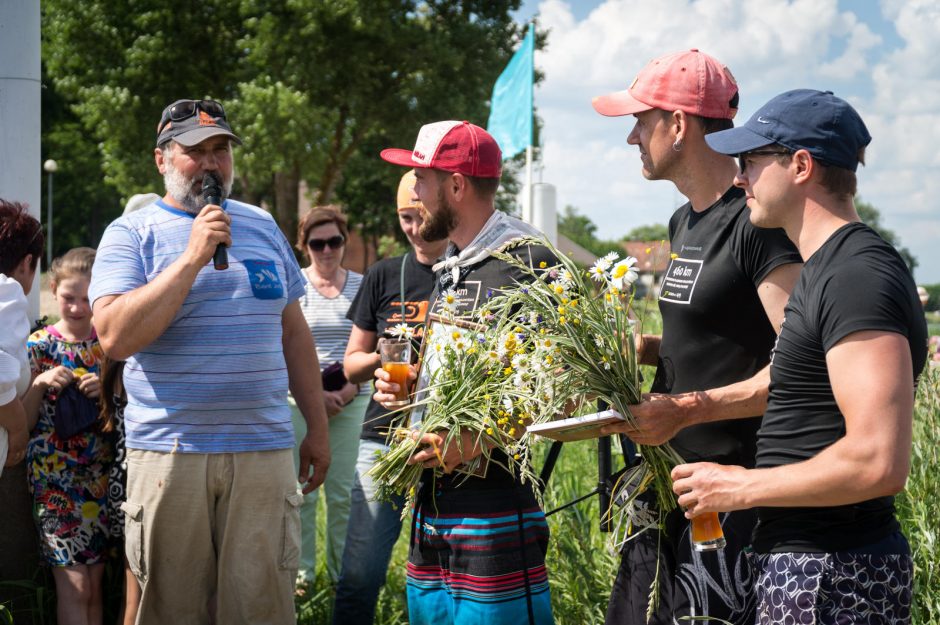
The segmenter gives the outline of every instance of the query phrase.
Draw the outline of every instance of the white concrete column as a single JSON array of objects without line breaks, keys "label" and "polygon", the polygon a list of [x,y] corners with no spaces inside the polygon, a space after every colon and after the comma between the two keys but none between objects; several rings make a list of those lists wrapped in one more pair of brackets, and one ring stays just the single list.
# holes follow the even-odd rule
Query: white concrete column
[{"label": "white concrete column", "polygon": [[[34,218],[41,219],[41,178],[42,166],[40,152],[41,121],[40,114],[41,99],[40,22],[40,3],[36,0],[1,0],[0,5],[0,198],[27,203]],[[39,309],[38,271],[37,278],[29,298],[31,319],[38,317]]]},{"label": "white concrete column", "polygon": [[547,183],[535,183],[533,187],[533,212],[532,225],[539,229],[553,245],[557,245],[557,220],[556,197],[556,189],[554,185]]}]

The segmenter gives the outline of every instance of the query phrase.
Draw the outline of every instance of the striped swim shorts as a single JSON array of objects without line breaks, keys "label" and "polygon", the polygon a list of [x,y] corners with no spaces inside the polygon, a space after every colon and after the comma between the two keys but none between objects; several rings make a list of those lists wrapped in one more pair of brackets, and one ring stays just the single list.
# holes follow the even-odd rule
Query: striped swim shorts
[{"label": "striped swim shorts", "polygon": [[488,625],[540,625],[553,623],[547,573],[544,560],[550,534],[545,518],[528,486],[511,486],[505,489],[489,489],[457,488],[449,492],[436,493],[434,500],[418,504],[413,513],[411,541],[407,571],[407,593],[410,624],[415,625],[466,625],[484,623]]}]

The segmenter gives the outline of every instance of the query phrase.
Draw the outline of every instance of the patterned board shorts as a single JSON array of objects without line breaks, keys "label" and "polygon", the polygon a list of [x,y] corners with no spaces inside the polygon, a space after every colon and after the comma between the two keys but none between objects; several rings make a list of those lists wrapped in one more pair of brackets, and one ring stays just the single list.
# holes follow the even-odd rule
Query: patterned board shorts
[{"label": "patterned board shorts", "polygon": [[910,623],[911,615],[913,564],[910,555],[902,554],[877,555],[847,552],[828,553],[789,553],[755,554],[759,574],[757,584],[758,620],[759,625],[850,625],[898,625]]}]

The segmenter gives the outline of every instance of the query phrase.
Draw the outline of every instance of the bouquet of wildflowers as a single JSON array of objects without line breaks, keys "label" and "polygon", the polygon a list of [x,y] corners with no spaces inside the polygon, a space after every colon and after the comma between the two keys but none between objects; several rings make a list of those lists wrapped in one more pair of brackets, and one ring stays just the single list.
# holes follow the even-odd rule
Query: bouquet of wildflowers
[{"label": "bouquet of wildflowers", "polygon": [[[540,347],[551,350],[551,359],[564,367],[563,403],[568,404],[590,395],[603,400],[632,423],[628,406],[641,401],[641,384],[634,339],[634,322],[629,315],[633,300],[633,284],[637,280],[636,257],[621,258],[615,252],[602,257],[586,272],[545,241],[533,241],[551,248],[559,263],[534,269],[505,252],[497,256],[536,277],[531,283],[514,286],[490,301],[482,315],[498,327],[515,327],[517,332],[538,337]],[[671,469],[684,460],[668,443],[657,446],[637,446],[643,461],[624,474],[616,486],[615,500],[620,506],[613,539],[618,546],[632,534],[634,528],[662,527],[667,513],[677,506],[672,490]],[[659,598],[658,563],[657,573],[650,590],[647,621],[655,611]],[[649,488],[653,489],[657,504],[655,511],[647,509],[636,497]],[[550,420],[556,413],[541,413],[535,420]]]},{"label": "bouquet of wildflowers", "polygon": [[[441,297],[444,309],[443,322],[425,328],[423,375],[427,375],[427,384],[411,404],[401,409],[422,413],[422,419],[410,428],[399,428],[390,433],[390,450],[381,456],[370,471],[378,486],[378,497],[387,500],[393,495],[404,495],[412,503],[423,469],[422,465],[408,465],[407,460],[423,446],[416,440],[426,433],[442,433],[445,446],[467,444],[462,434],[470,433],[472,445],[482,450],[482,454],[470,462],[453,469],[457,473],[473,476],[493,462],[524,480],[535,480],[529,459],[528,446],[519,442],[525,427],[536,415],[561,412],[564,400],[558,389],[565,379],[541,374],[552,361],[551,350],[537,342],[536,336],[505,324],[482,324],[480,316],[458,317],[449,303],[456,298],[446,291]],[[439,467],[434,470],[440,475],[444,470]]]},{"label": "bouquet of wildflowers", "polygon": [[[535,241],[552,249],[558,259],[558,265],[533,269],[509,254],[499,254],[500,258],[537,277],[531,283],[515,286],[490,301],[484,314],[504,326],[521,325],[526,332],[536,335],[545,346],[553,346],[555,360],[565,367],[564,401],[590,396],[604,400],[630,422],[628,406],[641,400],[641,384],[634,339],[634,322],[630,317],[634,281],[638,278],[637,259],[629,256],[621,260],[615,252],[602,257],[586,272],[544,241]],[[684,460],[667,444],[657,446],[639,446],[638,450],[644,461],[621,479],[618,499],[624,503],[623,510],[628,520],[639,521],[645,517],[632,506],[636,496],[651,486],[656,494],[658,514],[644,524],[661,523],[666,513],[675,508],[676,502],[672,489],[671,469]],[[546,420],[553,418],[555,413],[544,413],[538,418]]]}]

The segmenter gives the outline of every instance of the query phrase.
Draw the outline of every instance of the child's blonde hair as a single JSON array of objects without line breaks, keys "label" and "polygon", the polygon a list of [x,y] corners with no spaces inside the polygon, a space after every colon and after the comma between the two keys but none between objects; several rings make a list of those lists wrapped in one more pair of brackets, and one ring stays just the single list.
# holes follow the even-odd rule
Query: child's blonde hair
[{"label": "child's blonde hair", "polygon": [[57,284],[68,277],[82,276],[90,279],[96,252],[95,248],[85,247],[78,247],[70,250],[63,255],[54,259],[48,271],[50,279],[50,285],[54,290]]}]

